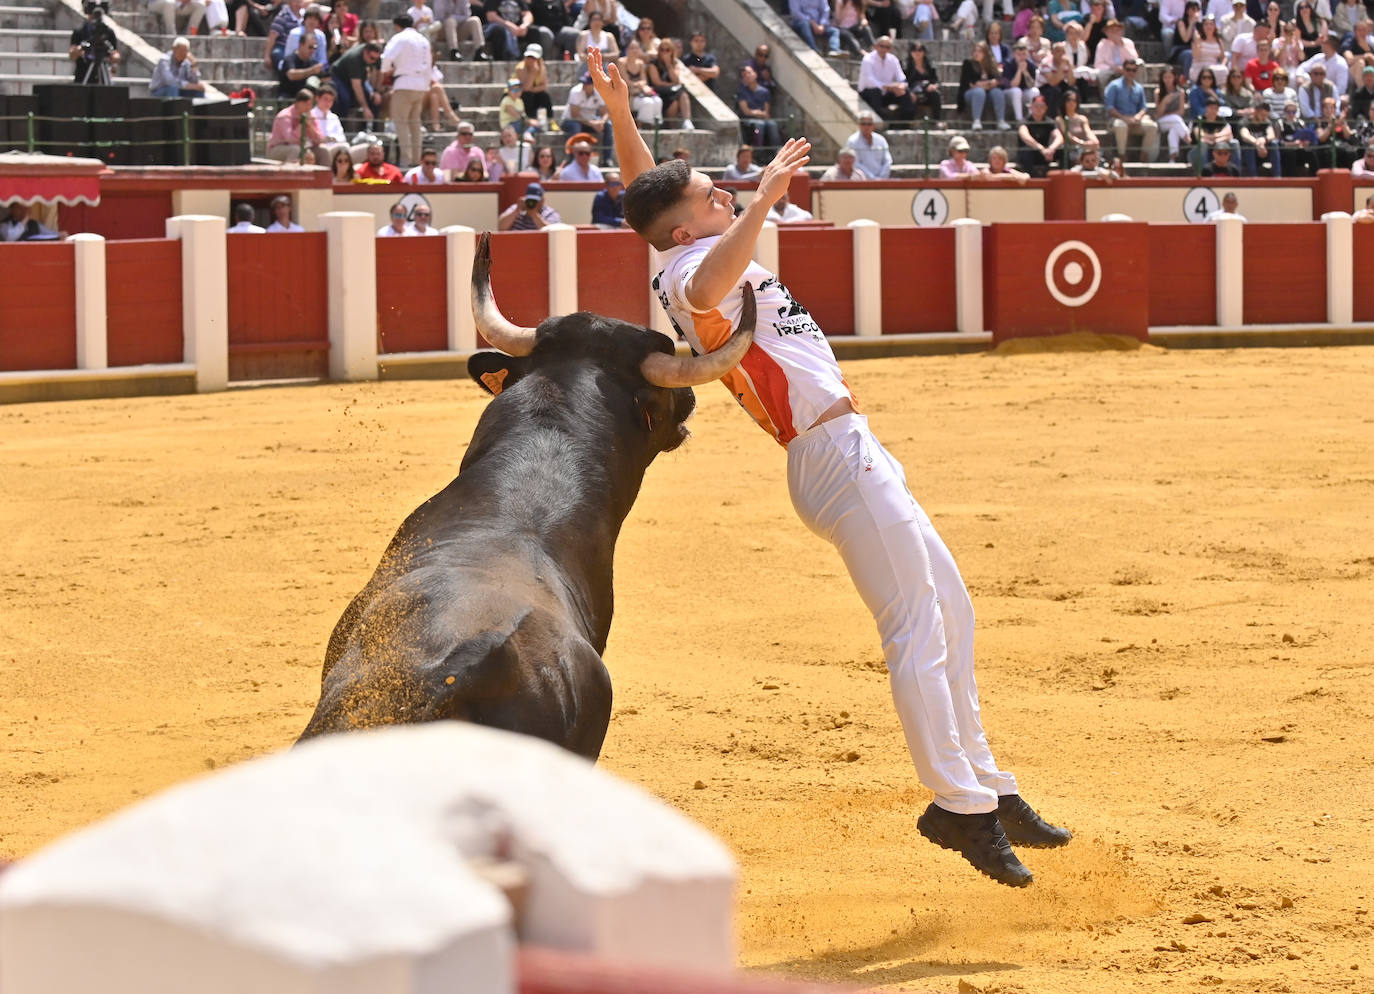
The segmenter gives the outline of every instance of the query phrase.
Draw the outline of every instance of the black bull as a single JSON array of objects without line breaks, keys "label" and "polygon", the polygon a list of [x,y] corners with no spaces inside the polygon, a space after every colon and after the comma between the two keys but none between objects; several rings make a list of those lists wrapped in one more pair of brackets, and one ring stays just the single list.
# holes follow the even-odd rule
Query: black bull
[{"label": "black bull", "polygon": [[537,736],[593,759],[599,755],[609,721],[613,692],[602,657],[613,615],[613,561],[616,539],[652,460],[684,442],[695,399],[690,386],[718,378],[738,363],[752,340],[755,304],[748,289],[740,327],[725,346],[703,357],[676,358],[669,338],[644,328],[585,312],[547,318],[536,329],[518,328],[501,317],[490,294],[490,238],[481,236],[473,269],[473,309],[483,337],[506,353],[478,352],[469,361],[469,374],[495,395],[481,417],[455,479],[408,516],[389,545],[370,581],[345,609],[326,647],[320,701],[302,737],[381,725],[457,719]]}]

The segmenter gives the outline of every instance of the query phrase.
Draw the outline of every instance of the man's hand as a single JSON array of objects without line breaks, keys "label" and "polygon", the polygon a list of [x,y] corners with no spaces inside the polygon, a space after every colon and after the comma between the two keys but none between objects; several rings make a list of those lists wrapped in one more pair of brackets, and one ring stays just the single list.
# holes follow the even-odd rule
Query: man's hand
[{"label": "man's hand", "polygon": [[773,160],[763,170],[755,196],[770,207],[778,201],[787,191],[792,177],[797,170],[808,163],[811,143],[804,139],[789,139],[782,147]]},{"label": "man's hand", "polygon": [[614,63],[603,68],[603,56],[599,49],[589,48],[587,52],[587,66],[596,92],[606,106],[610,116],[614,116],[617,109],[630,114],[630,97],[628,88]]}]

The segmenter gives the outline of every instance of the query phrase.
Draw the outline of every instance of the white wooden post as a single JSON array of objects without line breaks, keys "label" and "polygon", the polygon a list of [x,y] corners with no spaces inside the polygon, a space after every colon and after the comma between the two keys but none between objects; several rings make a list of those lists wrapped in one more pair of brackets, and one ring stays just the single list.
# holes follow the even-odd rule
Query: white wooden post
[{"label": "white wooden post", "polygon": [[1222,214],[1215,223],[1216,305],[1216,324],[1222,328],[1239,328],[1243,323],[1243,235],[1245,222],[1238,217]]},{"label": "white wooden post", "polygon": [[471,283],[475,249],[475,230],[470,227],[456,225],[441,229],[446,241],[448,325],[447,347],[451,351],[471,351],[477,348],[476,326],[471,303]]},{"label": "white wooden post", "polygon": [[329,371],[331,379],[350,381],[375,380],[378,376],[377,354],[376,219],[372,214],[361,212],[331,212],[319,216],[327,237],[329,360]]},{"label": "white wooden post", "polygon": [[98,234],[80,233],[68,237],[74,251],[77,365],[78,369],[104,369],[108,367],[106,255],[105,239]]},{"label": "white wooden post", "polygon": [[882,335],[881,254],[881,226],[873,220],[858,219],[847,224],[852,233],[852,251],[855,335],[862,337],[876,337]]},{"label": "white wooden post", "polygon": [[1327,323],[1345,326],[1353,322],[1353,220],[1351,215],[1345,212],[1330,212],[1322,215],[1322,220],[1326,226],[1326,257]]},{"label": "white wooden post", "polygon": [[226,225],[224,217],[219,215],[180,215],[166,220],[167,237],[180,240],[182,244],[182,305],[184,361],[195,366],[197,392],[225,390],[228,383],[227,280]]},{"label": "white wooden post", "polygon": [[956,302],[956,325],[959,332],[984,332],[982,230],[981,222],[972,218],[962,218],[951,222],[955,232]]},{"label": "white wooden post", "polygon": [[549,315],[565,315],[578,310],[578,295],[577,284],[578,262],[577,232],[575,226],[560,223],[548,225],[545,229],[548,240],[549,295],[548,301]]}]

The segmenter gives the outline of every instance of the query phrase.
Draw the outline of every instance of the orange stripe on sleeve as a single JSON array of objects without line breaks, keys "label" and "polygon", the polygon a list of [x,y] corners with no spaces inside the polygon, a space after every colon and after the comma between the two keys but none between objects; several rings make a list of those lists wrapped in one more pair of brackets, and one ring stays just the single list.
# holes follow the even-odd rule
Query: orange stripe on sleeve
[{"label": "orange stripe on sleeve", "polygon": [[713,309],[708,312],[697,314],[692,314],[693,328],[704,349],[709,352],[721,347],[729,338],[734,330],[719,309]]}]

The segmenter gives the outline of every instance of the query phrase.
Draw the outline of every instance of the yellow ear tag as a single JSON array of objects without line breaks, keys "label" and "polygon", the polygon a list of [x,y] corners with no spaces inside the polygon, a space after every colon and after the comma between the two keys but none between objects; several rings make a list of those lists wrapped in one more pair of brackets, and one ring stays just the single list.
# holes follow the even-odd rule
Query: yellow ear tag
[{"label": "yellow ear tag", "polygon": [[504,381],[508,374],[509,370],[505,369],[501,369],[496,371],[481,374],[481,379],[485,386],[490,390],[493,395],[498,395],[502,392]]}]

